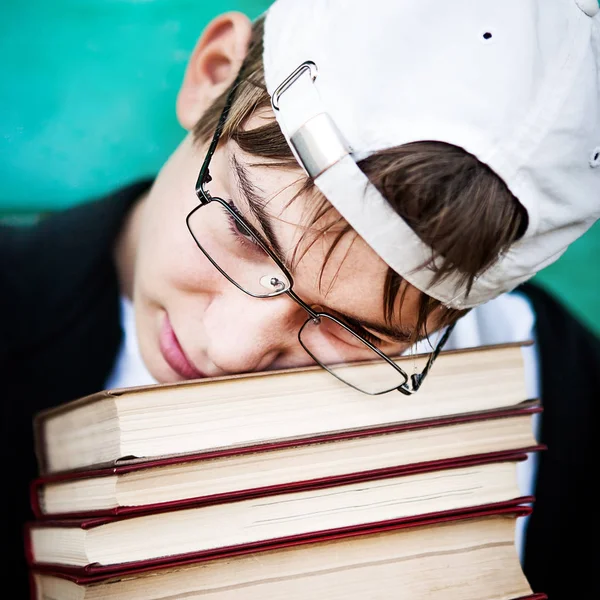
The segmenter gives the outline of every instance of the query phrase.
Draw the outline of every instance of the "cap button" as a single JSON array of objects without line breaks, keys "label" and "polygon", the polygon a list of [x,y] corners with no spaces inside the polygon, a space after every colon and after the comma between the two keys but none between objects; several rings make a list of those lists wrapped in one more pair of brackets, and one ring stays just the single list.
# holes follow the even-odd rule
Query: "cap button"
[{"label": "cap button", "polygon": [[599,0],[574,0],[576,5],[589,17],[594,17],[600,10],[600,5]]}]

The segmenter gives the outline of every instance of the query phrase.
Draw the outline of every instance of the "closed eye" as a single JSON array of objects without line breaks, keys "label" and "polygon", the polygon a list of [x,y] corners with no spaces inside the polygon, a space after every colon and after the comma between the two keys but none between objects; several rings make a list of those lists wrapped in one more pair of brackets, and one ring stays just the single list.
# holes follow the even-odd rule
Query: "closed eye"
[{"label": "closed eye", "polygon": [[[396,345],[404,345],[412,343],[412,335],[408,332],[401,331],[394,335],[392,339],[384,339],[375,335],[374,333],[365,328],[362,322],[359,320],[346,315],[341,315],[339,318],[345,322],[353,331],[372,344],[378,347]],[[386,336],[386,338],[392,338],[392,336]]]},{"label": "closed eye", "polygon": [[363,339],[368,342],[377,347],[385,345],[386,342],[373,334],[363,327],[358,320],[348,318],[348,317],[337,316],[349,329],[358,335]]}]

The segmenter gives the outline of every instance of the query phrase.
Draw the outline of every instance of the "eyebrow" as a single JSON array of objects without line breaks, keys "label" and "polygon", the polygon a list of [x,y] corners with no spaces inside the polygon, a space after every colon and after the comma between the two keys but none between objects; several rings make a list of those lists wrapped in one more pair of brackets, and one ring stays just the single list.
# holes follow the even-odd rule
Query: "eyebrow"
[{"label": "eyebrow", "polygon": [[412,341],[413,333],[409,330],[403,328],[399,326],[390,325],[390,326],[384,324],[371,322],[349,315],[341,313],[338,313],[347,321],[352,325],[363,328],[367,328],[392,339],[397,342],[407,342]]},{"label": "eyebrow", "polygon": [[254,216],[259,222],[266,238],[274,252],[281,262],[291,271],[290,267],[284,256],[282,246],[275,233],[271,220],[271,216],[267,213],[264,202],[260,195],[259,191],[250,179],[249,174],[244,165],[237,160],[233,153],[231,156],[231,163],[238,182],[238,188]]},{"label": "eyebrow", "polygon": [[[277,257],[291,273],[292,269],[285,257],[282,247],[275,233],[272,223],[272,218],[265,209],[265,203],[260,194],[260,190],[252,183],[249,173],[245,166],[232,153],[230,161],[237,180],[239,190],[251,211],[260,224],[266,238]],[[354,327],[369,329],[379,334],[393,339],[399,342],[412,341],[412,332],[399,326],[370,322],[358,317],[332,310],[337,315]]]}]

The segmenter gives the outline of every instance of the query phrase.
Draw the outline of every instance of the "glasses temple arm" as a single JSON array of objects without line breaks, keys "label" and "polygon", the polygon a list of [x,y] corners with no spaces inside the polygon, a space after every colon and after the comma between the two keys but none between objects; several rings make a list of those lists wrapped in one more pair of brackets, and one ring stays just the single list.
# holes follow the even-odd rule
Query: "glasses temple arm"
[{"label": "glasses temple arm", "polygon": [[212,179],[209,173],[209,166],[213,155],[217,147],[226,121],[233,102],[235,92],[241,80],[241,73],[238,74],[228,93],[223,110],[220,117],[214,134],[210,144],[204,161],[198,176],[196,184],[196,193],[204,195],[203,186]]},{"label": "glasses temple arm", "polygon": [[405,383],[397,388],[397,390],[406,395],[410,395],[418,391],[434,362],[446,343],[455,326],[456,323],[452,323],[445,331],[433,352],[431,354],[422,372],[411,375],[410,379],[411,385]]}]

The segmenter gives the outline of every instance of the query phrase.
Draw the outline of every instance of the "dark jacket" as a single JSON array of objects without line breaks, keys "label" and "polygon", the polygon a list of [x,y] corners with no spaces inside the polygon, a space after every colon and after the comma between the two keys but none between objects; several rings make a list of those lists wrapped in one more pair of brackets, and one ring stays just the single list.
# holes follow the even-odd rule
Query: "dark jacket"
[{"label": "dark jacket", "polygon": [[[20,589],[14,598],[26,598],[27,575],[22,544],[22,525],[30,517],[28,483],[37,473],[33,448],[32,419],[34,412],[101,390],[114,364],[122,337],[119,319],[119,290],[112,254],[113,245],[129,207],[152,182],[143,180],[99,201],[89,202],[50,217],[34,227],[11,228],[0,225],[0,403],[2,412],[3,492],[3,567]],[[560,304],[540,288],[527,283],[521,289],[531,300],[537,319],[537,335],[540,349],[541,393],[543,405],[541,440],[549,448],[540,455],[534,510],[530,519],[526,545],[525,571],[535,591],[546,592],[551,600],[569,600],[593,595],[594,567],[599,567],[596,533],[595,477],[598,472],[592,465],[592,440],[597,428],[597,400],[600,396],[600,342]]]}]

